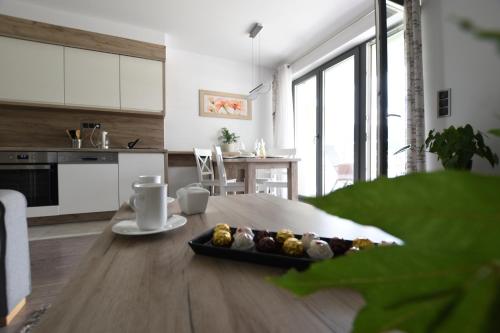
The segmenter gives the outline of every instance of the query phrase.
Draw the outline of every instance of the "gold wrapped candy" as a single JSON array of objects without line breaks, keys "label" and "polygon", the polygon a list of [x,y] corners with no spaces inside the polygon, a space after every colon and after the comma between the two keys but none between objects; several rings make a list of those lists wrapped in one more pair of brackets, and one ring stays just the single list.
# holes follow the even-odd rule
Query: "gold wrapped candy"
[{"label": "gold wrapped candy", "polygon": [[221,230],[225,231],[230,232],[230,228],[228,224],[224,224],[220,223],[221,224],[217,224],[214,229],[214,233]]},{"label": "gold wrapped candy", "polygon": [[278,231],[276,235],[276,241],[281,244],[284,244],[287,239],[295,237],[292,231],[288,229],[282,229]]},{"label": "gold wrapped candy", "polygon": [[213,245],[220,247],[227,247],[231,245],[232,239],[231,235],[229,231],[221,230],[215,231],[212,240]]},{"label": "gold wrapped candy", "polygon": [[355,247],[361,250],[374,247],[374,244],[368,239],[355,239],[354,241],[353,239],[352,247]]},{"label": "gold wrapped candy", "polygon": [[303,254],[304,250],[304,248],[302,242],[297,239],[293,237],[286,239],[286,240],[283,245],[283,252],[288,255],[293,256],[299,256]]}]

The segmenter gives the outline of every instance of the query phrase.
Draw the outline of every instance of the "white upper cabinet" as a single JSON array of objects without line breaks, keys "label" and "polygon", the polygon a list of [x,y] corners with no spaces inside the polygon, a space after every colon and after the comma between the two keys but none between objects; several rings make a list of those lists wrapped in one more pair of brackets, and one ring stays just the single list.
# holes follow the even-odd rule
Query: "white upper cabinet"
[{"label": "white upper cabinet", "polygon": [[65,47],[64,59],[65,89],[65,100],[67,105],[104,108],[109,108],[120,109],[119,55]]},{"label": "white upper cabinet", "polygon": [[64,104],[64,58],[63,47],[54,45],[3,37],[0,37],[0,100],[8,101],[49,104],[55,104],[60,105]]},{"label": "white upper cabinet", "polygon": [[163,66],[161,61],[151,60],[126,56],[120,56],[120,78],[121,100],[121,108],[125,110],[161,112],[163,109]]}]

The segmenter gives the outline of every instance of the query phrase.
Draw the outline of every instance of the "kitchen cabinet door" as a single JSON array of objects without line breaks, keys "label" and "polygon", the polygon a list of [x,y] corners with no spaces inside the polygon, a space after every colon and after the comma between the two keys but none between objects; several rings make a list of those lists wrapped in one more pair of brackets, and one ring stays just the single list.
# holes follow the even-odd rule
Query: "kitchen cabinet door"
[{"label": "kitchen cabinet door", "polygon": [[60,214],[72,214],[98,212],[113,211],[118,209],[118,164],[58,164],[59,200]]},{"label": "kitchen cabinet door", "polygon": [[119,55],[65,47],[65,100],[67,105],[89,107],[120,109],[119,66]]},{"label": "kitchen cabinet door", "polygon": [[165,180],[165,169],[164,154],[160,153],[136,153],[138,154],[130,153],[119,153],[119,201],[121,205],[124,202],[128,202],[130,197],[133,193],[131,186],[132,182],[136,180],[141,175],[161,175],[163,183]]},{"label": "kitchen cabinet door", "polygon": [[125,110],[144,111],[160,112],[163,111],[163,62],[127,56],[120,56],[120,78],[121,100],[121,108]]},{"label": "kitchen cabinet door", "polygon": [[0,100],[15,102],[21,102],[64,105],[64,72],[63,47],[59,46],[5,37],[0,37]]}]

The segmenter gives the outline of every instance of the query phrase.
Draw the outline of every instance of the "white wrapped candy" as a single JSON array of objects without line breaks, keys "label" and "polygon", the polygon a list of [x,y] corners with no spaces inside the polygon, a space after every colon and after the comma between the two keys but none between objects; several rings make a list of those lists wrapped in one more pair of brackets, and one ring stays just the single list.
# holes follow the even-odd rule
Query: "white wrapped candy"
[{"label": "white wrapped candy", "polygon": [[253,236],[249,234],[244,232],[239,232],[241,233],[235,233],[233,243],[231,247],[232,249],[245,250],[249,250],[253,248],[255,244],[253,240]]},{"label": "white wrapped candy", "polygon": [[308,248],[307,253],[312,259],[319,260],[332,258],[334,254],[329,245],[327,242],[320,240],[315,240],[311,241],[309,249]]},{"label": "white wrapped candy", "polygon": [[309,249],[310,245],[313,240],[319,239],[319,235],[313,232],[307,232],[302,235],[301,241],[303,245],[305,250]]},{"label": "white wrapped candy", "polygon": [[249,234],[252,238],[253,240],[254,235],[251,228],[246,226],[241,226],[236,229],[235,235],[241,233],[245,233]]}]

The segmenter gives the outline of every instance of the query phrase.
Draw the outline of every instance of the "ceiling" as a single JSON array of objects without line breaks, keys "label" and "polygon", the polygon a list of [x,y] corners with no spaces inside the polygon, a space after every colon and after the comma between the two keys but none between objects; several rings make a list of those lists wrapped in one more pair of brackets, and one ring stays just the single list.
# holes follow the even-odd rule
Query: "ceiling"
[{"label": "ceiling", "polygon": [[166,46],[240,61],[251,62],[251,40],[247,35],[252,24],[256,22],[262,23],[264,27],[260,34],[261,42],[262,66],[275,67],[281,63],[293,61],[328,39],[351,22],[367,13],[373,6],[374,0],[199,0],[36,0],[20,0],[20,1],[59,10],[125,23],[166,33]]}]

